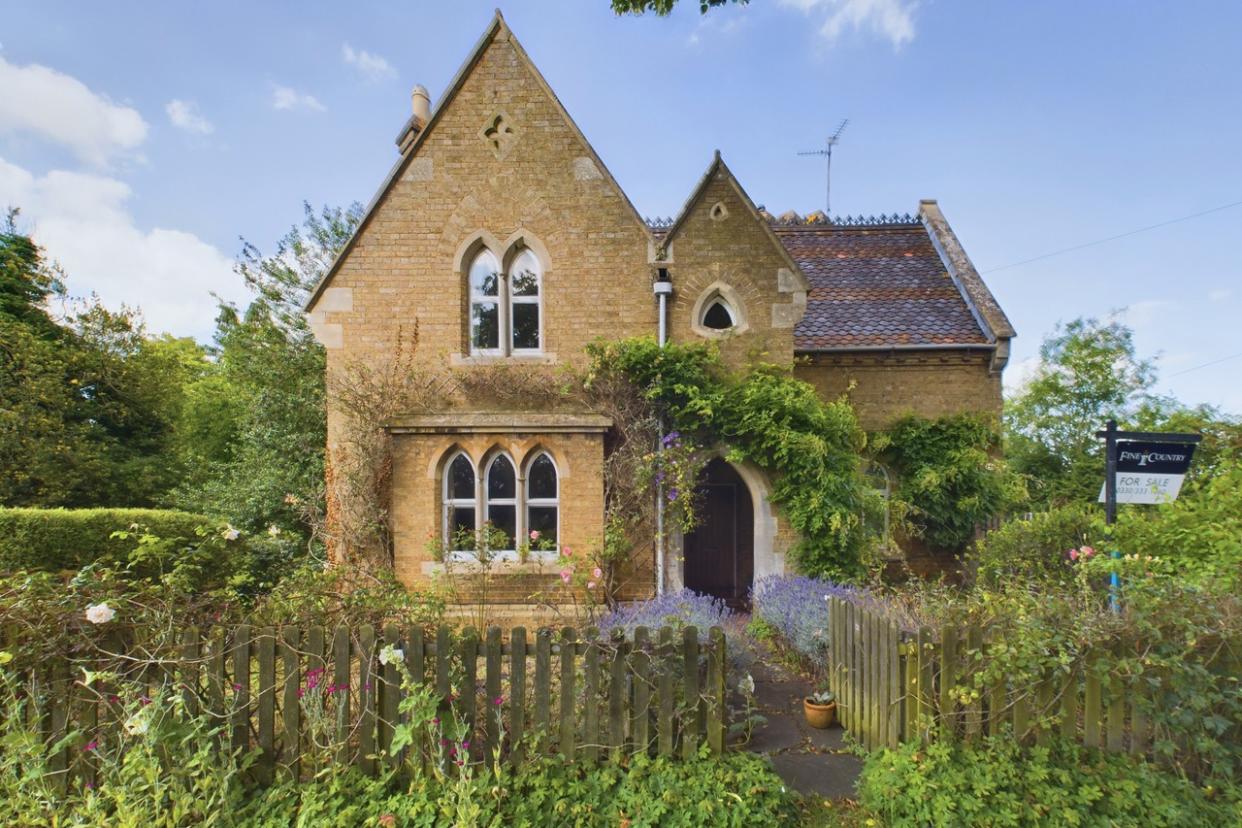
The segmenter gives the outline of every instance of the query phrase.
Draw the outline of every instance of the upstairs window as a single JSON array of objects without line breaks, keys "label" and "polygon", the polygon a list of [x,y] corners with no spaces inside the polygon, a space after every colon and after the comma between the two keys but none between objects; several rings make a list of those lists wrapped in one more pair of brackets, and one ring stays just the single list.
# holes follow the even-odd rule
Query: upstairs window
[{"label": "upstairs window", "polygon": [[716,297],[707,307],[702,318],[702,325],[707,328],[720,331],[728,330],[734,327],[736,323],[732,309],[724,299]]},{"label": "upstairs window", "polygon": [[503,272],[495,255],[489,250],[480,250],[471,261],[469,271],[470,293],[470,346],[472,354],[489,356],[536,354],[541,352],[542,344],[541,306],[542,268],[538,259],[529,249],[522,249],[512,260],[507,270]]}]

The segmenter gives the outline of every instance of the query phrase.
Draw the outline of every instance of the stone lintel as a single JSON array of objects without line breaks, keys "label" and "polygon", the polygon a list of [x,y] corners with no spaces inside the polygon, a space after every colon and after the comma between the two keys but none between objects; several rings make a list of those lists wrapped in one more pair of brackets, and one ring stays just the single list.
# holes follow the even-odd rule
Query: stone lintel
[{"label": "stone lintel", "polygon": [[392,418],[385,426],[393,433],[430,434],[496,433],[601,433],[608,430],[613,424],[611,419],[601,415],[534,412],[470,412],[472,413],[428,414]]}]

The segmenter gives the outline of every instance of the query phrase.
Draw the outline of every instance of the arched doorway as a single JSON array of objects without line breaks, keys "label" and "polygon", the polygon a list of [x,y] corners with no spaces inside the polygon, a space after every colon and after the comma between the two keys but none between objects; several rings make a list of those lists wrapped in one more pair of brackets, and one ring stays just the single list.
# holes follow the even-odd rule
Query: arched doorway
[{"label": "arched doorway", "polygon": [[683,544],[685,586],[694,591],[723,599],[732,607],[741,608],[748,603],[754,568],[754,508],[749,488],[735,469],[721,458],[713,458],[702,471],[698,490],[699,522],[693,530],[685,534]]}]

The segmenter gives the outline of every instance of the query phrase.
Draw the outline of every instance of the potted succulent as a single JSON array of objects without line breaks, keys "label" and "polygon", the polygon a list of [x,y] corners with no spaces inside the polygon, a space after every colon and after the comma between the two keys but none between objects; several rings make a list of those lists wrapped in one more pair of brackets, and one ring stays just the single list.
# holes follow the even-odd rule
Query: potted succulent
[{"label": "potted succulent", "polygon": [[820,690],[804,698],[804,713],[807,723],[811,727],[819,729],[825,729],[831,726],[835,721],[836,705],[835,694],[827,690]]}]

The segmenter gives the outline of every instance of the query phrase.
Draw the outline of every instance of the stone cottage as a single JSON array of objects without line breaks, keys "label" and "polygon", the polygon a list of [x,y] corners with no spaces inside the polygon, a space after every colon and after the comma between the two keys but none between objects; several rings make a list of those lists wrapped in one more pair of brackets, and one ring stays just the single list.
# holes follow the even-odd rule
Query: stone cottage
[{"label": "stone cottage", "polygon": [[[933,200],[921,201],[914,215],[834,222],[821,214],[773,216],[755,204],[717,153],[675,221],[649,223],[635,209],[498,13],[434,108],[421,86],[413,92],[413,113],[396,139],[399,156],[357,230],[307,303],[310,325],[326,349],[328,373],[391,357],[403,332],[418,324],[418,362],[465,373],[497,365],[557,366],[583,364],[585,346],[597,338],[663,334],[671,341],[717,340],[727,360],[762,351],[769,362],[785,362],[829,398],[848,392],[865,429],[879,428],[906,411],[932,416],[967,410],[1000,412],[1002,375],[1014,331]],[[603,465],[608,419],[590,411],[472,404],[468,398],[444,413],[399,415],[383,425],[393,434],[390,516],[395,572],[409,585],[421,585],[440,570],[427,544],[489,522],[517,539],[534,532],[581,550],[599,544],[604,514]],[[755,578],[784,571],[792,535],[768,497],[769,481],[761,470],[714,460],[706,467],[702,521],[692,534],[636,552],[640,569],[624,597],[639,597],[683,584],[734,600],[744,596]],[[491,599],[529,613],[529,597],[557,580],[554,564],[501,552]],[[329,458],[341,441],[341,414],[329,412]],[[460,550],[458,564],[469,568],[469,550]]]}]

